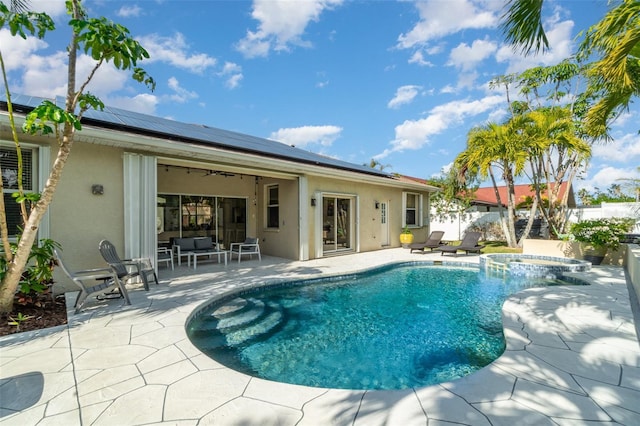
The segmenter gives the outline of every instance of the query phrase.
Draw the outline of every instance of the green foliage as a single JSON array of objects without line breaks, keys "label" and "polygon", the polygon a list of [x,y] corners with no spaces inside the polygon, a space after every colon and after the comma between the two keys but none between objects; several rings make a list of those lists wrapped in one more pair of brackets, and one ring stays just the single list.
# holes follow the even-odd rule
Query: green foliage
[{"label": "green foliage", "polygon": [[631,218],[604,218],[598,219],[586,220],[573,224],[570,229],[570,240],[572,240],[588,244],[597,249],[600,248],[617,249],[623,236],[631,230],[635,224],[635,220]]},{"label": "green foliage", "polygon": [[401,233],[402,234],[412,234],[412,233],[408,226],[406,224]]},{"label": "green foliage", "polygon": [[0,2],[0,28],[7,26],[12,36],[19,36],[24,39],[30,34],[42,39],[45,35],[47,31],[51,31],[55,29],[54,21],[50,17],[44,13],[30,12],[15,13],[8,8],[5,4]]},{"label": "green foliage", "polygon": [[599,205],[603,203],[630,202],[634,202],[635,200],[634,196],[627,193],[631,188],[624,188],[624,186],[619,184],[611,184],[609,188],[603,191],[596,187],[593,192],[590,192],[584,188],[578,191],[578,197],[582,205]]},{"label": "green foliage", "polygon": [[[53,282],[53,269],[55,265],[54,248],[59,248],[60,244],[50,239],[41,239],[38,245],[34,245],[30,250],[28,265],[23,272],[19,284],[21,298],[25,301],[30,301],[32,296],[47,292]],[[0,280],[3,280],[9,264],[3,253],[0,257]],[[18,244],[14,242],[10,244],[13,253],[17,253]]]},{"label": "green foliage", "polygon": [[[23,132],[30,134],[35,134],[39,132],[44,135],[52,134],[57,131],[59,125],[69,123],[77,130],[81,130],[81,124],[79,119],[72,113],[67,112],[50,101],[44,100],[41,104],[32,110],[27,116],[23,126]],[[56,128],[51,127],[48,123],[53,123]]]},{"label": "green foliage", "polygon": [[21,324],[26,321],[31,319],[35,317],[29,315],[25,315],[21,313],[18,313],[15,318],[10,316],[10,320],[7,324],[16,326],[16,331],[20,331]]},{"label": "green foliage", "polygon": [[520,48],[522,53],[527,54],[532,50],[537,53],[541,50],[547,49],[549,44],[541,20],[543,0],[509,0],[507,4],[508,9],[503,18],[502,28],[507,42],[513,44],[515,49]]}]

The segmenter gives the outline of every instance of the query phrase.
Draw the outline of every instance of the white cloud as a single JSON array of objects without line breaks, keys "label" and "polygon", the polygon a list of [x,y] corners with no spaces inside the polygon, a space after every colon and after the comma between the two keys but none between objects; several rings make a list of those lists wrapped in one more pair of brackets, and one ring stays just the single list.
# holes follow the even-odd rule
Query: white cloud
[{"label": "white cloud", "polygon": [[25,39],[17,36],[12,36],[8,29],[0,29],[0,46],[2,46],[2,54],[4,59],[7,72],[23,68],[25,64],[36,59],[32,55],[39,50],[47,48],[48,44],[44,41],[37,38],[29,36]]},{"label": "white cloud", "polygon": [[254,0],[252,17],[259,22],[256,31],[247,30],[246,36],[236,44],[236,49],[246,57],[267,56],[271,50],[278,51],[286,51],[291,46],[310,46],[309,42],[304,41],[302,37],[308,24],[319,20],[321,13],[326,10],[330,10],[342,4],[343,0],[312,0],[298,1]]},{"label": "white cloud", "polygon": [[456,93],[456,89],[451,85],[447,85],[440,89],[440,93],[443,94],[449,94]]},{"label": "white cloud", "polygon": [[241,81],[244,77],[243,78],[243,74],[234,74],[226,80],[225,85],[226,87],[230,89],[234,89],[238,87],[239,86]]},{"label": "white cloud", "polygon": [[394,98],[389,101],[387,107],[391,109],[396,109],[403,105],[411,103],[415,97],[419,94],[422,89],[422,86],[410,85],[406,85],[398,88],[394,97]]},{"label": "white cloud", "polygon": [[180,85],[179,81],[174,77],[170,77],[168,81],[168,87],[174,91],[174,94],[169,96],[172,102],[183,103],[187,102],[189,100],[198,98],[198,94],[195,92],[189,91],[182,87]]},{"label": "white cloud", "polygon": [[218,76],[226,78],[225,86],[230,89],[234,89],[239,86],[241,81],[244,77],[242,71],[242,67],[235,63],[229,62],[225,62],[221,71],[217,73]]},{"label": "white cloud", "polygon": [[58,17],[66,15],[66,11],[65,0],[30,0],[29,3],[30,6],[29,9],[36,12],[43,12],[47,14],[54,19]]},{"label": "white cloud", "polygon": [[153,34],[141,37],[139,41],[150,54],[150,58],[144,61],[148,63],[159,61],[167,63],[175,67],[188,70],[188,71],[199,74],[216,65],[216,59],[204,53],[190,53],[188,45],[183,34],[177,33],[172,37],[164,37],[157,34]]},{"label": "white cloud", "polygon": [[425,59],[422,51],[418,50],[412,55],[408,61],[408,63],[414,63],[421,66],[426,66],[433,67],[434,65],[433,63]]},{"label": "white cloud", "polygon": [[617,138],[610,142],[599,144],[595,144],[592,148],[592,157],[600,161],[613,161],[621,163],[628,163],[630,162],[640,164],[640,135],[636,133],[629,133]]},{"label": "white cloud", "polygon": [[[10,88],[13,93],[19,93],[49,98],[57,96],[66,96],[67,75],[68,69],[67,63],[68,59],[66,52],[62,51],[56,51],[47,55],[37,55],[39,51],[48,47],[46,43],[31,36],[26,39],[11,37],[8,31],[0,29],[0,43],[3,47],[3,53],[10,80]],[[130,73],[118,70],[111,66],[102,66],[94,75],[87,89],[95,95],[101,97],[103,101],[107,102],[109,95],[127,87],[127,83],[131,82]],[[82,84],[96,63],[92,58],[81,53],[77,60],[77,84]]]},{"label": "white cloud", "polygon": [[321,126],[305,126],[294,128],[286,128],[280,129],[270,134],[269,139],[281,142],[288,145],[292,145],[300,148],[304,148],[310,145],[318,144],[325,147],[330,146],[340,135],[343,129],[341,127],[330,125],[325,125]]},{"label": "white cloud", "polygon": [[127,6],[123,6],[116,12],[117,16],[125,18],[134,17],[138,17],[142,15],[143,9],[136,5],[125,5]]},{"label": "white cloud", "polygon": [[424,45],[429,42],[466,29],[494,28],[498,22],[498,12],[501,6],[501,2],[497,2],[474,0],[427,0],[425,1],[416,1],[415,5],[418,11],[420,20],[410,31],[398,37],[397,47],[404,49]]},{"label": "white cloud", "polygon": [[580,189],[584,188],[590,191],[594,191],[597,187],[600,191],[604,192],[613,184],[624,186],[624,182],[620,179],[638,179],[638,173],[636,168],[630,169],[625,169],[617,167],[607,166],[602,166],[592,175],[590,179],[579,181],[576,182],[576,189]]},{"label": "white cloud", "polygon": [[109,106],[125,109],[129,111],[133,111],[144,114],[149,114],[153,115],[155,113],[155,109],[159,102],[158,97],[154,95],[144,93],[146,94],[141,94],[131,97],[114,97],[102,100]]},{"label": "white cloud", "polygon": [[474,40],[470,47],[467,43],[460,43],[458,46],[451,50],[447,64],[468,72],[473,69],[481,62],[497,51],[497,44],[491,41],[485,39],[483,40]]},{"label": "white cloud", "polygon": [[394,152],[408,150],[417,150],[428,144],[431,136],[441,133],[453,125],[461,122],[465,118],[475,116],[493,110],[496,106],[504,103],[504,98],[501,96],[488,96],[479,100],[468,101],[464,100],[456,100],[436,107],[431,110],[426,118],[415,120],[407,120],[395,128],[395,139],[389,143],[393,146],[378,156],[381,158]]}]

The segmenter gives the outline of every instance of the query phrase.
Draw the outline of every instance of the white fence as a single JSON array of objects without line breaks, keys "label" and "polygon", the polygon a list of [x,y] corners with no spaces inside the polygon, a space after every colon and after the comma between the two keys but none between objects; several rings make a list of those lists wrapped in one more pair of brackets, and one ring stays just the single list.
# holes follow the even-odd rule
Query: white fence
[{"label": "white fence", "polygon": [[[443,219],[431,215],[430,226],[430,230],[440,230],[445,232],[444,240],[457,240],[461,239],[464,233],[469,226],[487,224],[485,223],[495,222],[499,223],[499,216],[498,212],[471,212],[460,215],[451,214],[449,218]],[[602,203],[602,205],[594,207],[581,207],[570,210],[570,222],[574,223],[582,220],[615,217],[628,217],[636,219],[636,224],[632,233],[640,233],[640,203]]]}]

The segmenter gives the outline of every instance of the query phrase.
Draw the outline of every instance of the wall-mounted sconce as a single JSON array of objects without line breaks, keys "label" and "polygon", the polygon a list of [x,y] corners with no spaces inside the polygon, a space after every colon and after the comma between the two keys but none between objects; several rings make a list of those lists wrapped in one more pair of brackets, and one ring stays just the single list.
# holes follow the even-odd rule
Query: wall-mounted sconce
[{"label": "wall-mounted sconce", "polygon": [[311,206],[314,207],[316,206],[316,198],[311,198]]},{"label": "wall-mounted sconce", "polygon": [[380,207],[380,202],[376,201],[374,203],[375,209],[379,209]]},{"label": "wall-mounted sconce", "polygon": [[93,186],[92,184],[91,190],[93,195],[103,195],[104,193],[104,189],[103,185],[99,184],[94,184]]}]

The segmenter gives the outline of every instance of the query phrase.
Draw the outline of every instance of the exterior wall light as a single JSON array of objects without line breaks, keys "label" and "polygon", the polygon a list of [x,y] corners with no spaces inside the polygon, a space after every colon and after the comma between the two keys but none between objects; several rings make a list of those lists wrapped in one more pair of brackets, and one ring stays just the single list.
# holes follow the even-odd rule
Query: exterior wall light
[{"label": "exterior wall light", "polygon": [[316,198],[311,198],[311,206],[314,207],[316,206]]},{"label": "exterior wall light", "polygon": [[92,184],[91,190],[93,195],[103,195],[104,193],[104,189],[103,185],[99,184],[94,184],[93,186]]}]

